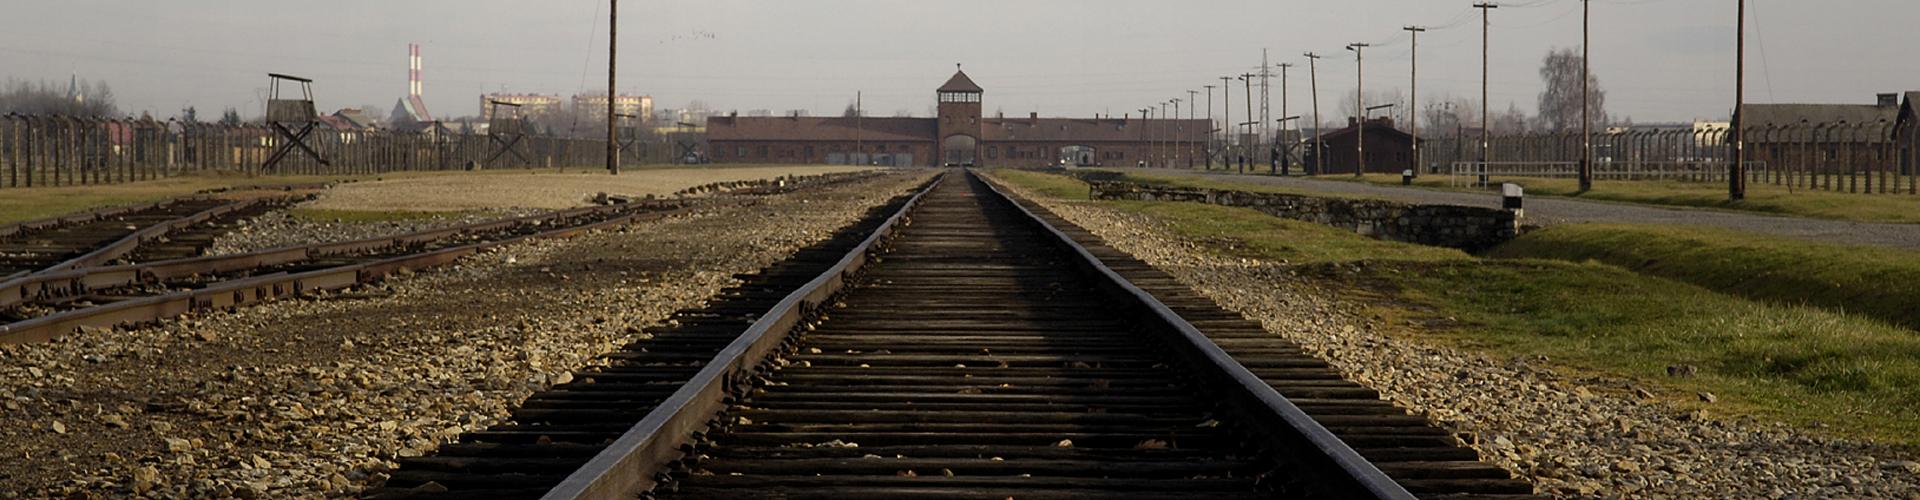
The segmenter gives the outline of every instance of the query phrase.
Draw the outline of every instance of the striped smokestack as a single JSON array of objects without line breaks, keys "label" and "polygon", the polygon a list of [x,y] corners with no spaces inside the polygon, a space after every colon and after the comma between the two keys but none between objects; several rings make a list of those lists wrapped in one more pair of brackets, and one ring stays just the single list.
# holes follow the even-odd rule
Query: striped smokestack
[{"label": "striped smokestack", "polygon": [[409,97],[418,97],[423,95],[423,86],[422,63],[419,44],[409,44],[410,55],[409,92]]}]

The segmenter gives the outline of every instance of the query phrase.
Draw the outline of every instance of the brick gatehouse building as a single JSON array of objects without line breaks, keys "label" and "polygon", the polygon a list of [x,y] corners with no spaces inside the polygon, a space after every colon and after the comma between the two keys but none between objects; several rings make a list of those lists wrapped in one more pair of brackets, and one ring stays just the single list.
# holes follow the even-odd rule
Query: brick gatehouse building
[{"label": "brick gatehouse building", "polygon": [[1210,120],[1122,118],[1040,118],[1034,113],[1025,118],[982,117],[984,90],[961,70],[936,91],[938,118],[814,117],[740,117],[736,115],[709,118],[706,129],[712,160],[719,163],[864,164],[907,166],[975,165],[982,166],[1038,166],[1062,162],[1075,165],[1187,165],[1204,163]]}]

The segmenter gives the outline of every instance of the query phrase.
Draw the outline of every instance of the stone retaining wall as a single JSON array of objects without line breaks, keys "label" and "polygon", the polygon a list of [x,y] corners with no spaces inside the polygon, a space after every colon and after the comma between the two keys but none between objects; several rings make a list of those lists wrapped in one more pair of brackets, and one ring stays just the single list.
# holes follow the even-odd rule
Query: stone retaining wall
[{"label": "stone retaining wall", "polygon": [[1126,182],[1091,181],[1091,198],[1105,200],[1165,201],[1193,202],[1254,209],[1273,216],[1349,229],[1372,238],[1461,249],[1470,252],[1480,252],[1510,240],[1519,234],[1519,214],[1506,210],[1449,205],[1420,205],[1378,200],[1364,200],[1268,193],[1160,186]]}]

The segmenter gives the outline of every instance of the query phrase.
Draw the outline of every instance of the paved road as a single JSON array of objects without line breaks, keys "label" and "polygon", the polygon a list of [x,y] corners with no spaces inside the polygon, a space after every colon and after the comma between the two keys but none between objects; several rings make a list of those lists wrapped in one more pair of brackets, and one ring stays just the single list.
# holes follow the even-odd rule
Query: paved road
[{"label": "paved road", "polygon": [[[1646,223],[1707,226],[1763,233],[1818,241],[1915,249],[1920,249],[1920,224],[1861,223],[1821,219],[1773,216],[1716,210],[1657,207],[1646,205],[1579,200],[1551,197],[1531,197],[1526,202],[1526,224],[1537,225],[1588,222]],[[1113,170],[1168,175],[1203,176],[1220,180],[1279,186],[1312,191],[1365,196],[1418,203],[1494,207],[1501,206],[1498,194],[1443,191],[1351,182],[1214,173],[1180,170],[1118,168]],[[1915,209],[1920,211],[1920,202],[1916,202]]]}]

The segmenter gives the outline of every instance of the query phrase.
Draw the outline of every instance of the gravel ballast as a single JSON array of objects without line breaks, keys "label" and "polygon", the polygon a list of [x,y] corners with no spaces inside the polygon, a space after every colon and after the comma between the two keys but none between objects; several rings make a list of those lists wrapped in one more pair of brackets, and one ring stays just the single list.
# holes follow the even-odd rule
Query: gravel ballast
[{"label": "gravel ballast", "polygon": [[1346,301],[1290,265],[1209,254],[1200,242],[1185,240],[1156,220],[1079,201],[1051,199],[1013,188],[1104,239],[1106,243],[1170,273],[1191,287],[1321,356],[1352,379],[1375,388],[1392,401],[1452,429],[1490,461],[1534,482],[1542,494],[1672,498],[1764,497],[1769,498],[1920,498],[1920,464],[1883,447],[1797,432],[1781,424],[1725,419],[1707,410],[1690,411],[1651,397],[1630,380],[1565,374],[1536,359],[1513,359],[1390,335],[1371,319],[1355,313],[1365,307]]},{"label": "gravel ballast", "polygon": [[457,226],[475,224],[504,219],[535,215],[545,211],[526,209],[493,209],[493,210],[446,215],[438,214],[423,218],[388,221],[366,221],[316,220],[297,216],[286,210],[271,212],[243,222],[231,231],[216,238],[214,244],[206,250],[207,255],[231,255],[285,247],[386,237]]},{"label": "gravel ballast", "polygon": [[531,393],[563,380],[597,354],[613,350],[674,311],[699,305],[716,291],[827,236],[932,174],[920,172],[760,199],[757,203],[704,208],[681,216],[566,239],[517,244],[446,267],[310,300],[286,301],[129,330],[84,332],[58,342],[0,348],[0,480],[0,497],[145,496],[169,498],[342,498],[382,482],[395,457],[421,455],[465,431],[482,430]]}]

